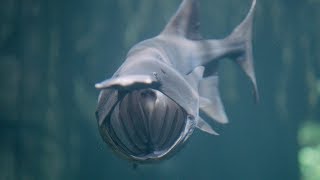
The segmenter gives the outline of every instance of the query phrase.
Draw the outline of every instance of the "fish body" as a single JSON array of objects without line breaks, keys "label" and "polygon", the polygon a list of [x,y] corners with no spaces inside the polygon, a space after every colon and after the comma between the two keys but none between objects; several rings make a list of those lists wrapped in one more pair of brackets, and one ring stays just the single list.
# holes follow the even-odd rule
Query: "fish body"
[{"label": "fish body", "polygon": [[[217,135],[210,125],[200,117],[200,111],[219,123],[227,123],[228,119],[221,101],[218,89],[218,83],[219,77],[217,72],[219,60],[226,57],[236,61],[252,82],[255,99],[258,100],[258,93],[254,71],[251,40],[252,30],[252,24],[256,0],[254,0],[246,17],[233,31],[230,35],[223,39],[203,39],[199,32],[199,0],[183,0],[179,8],[161,33],[156,37],[142,41],[131,48],[124,62],[111,78],[96,84],[96,88],[101,90],[98,100],[96,115],[100,133],[105,142],[109,144],[114,151],[126,159],[141,163],[158,161],[172,156],[182,147],[196,128],[211,134]],[[207,77],[203,76],[207,64],[212,61],[216,62],[213,73]]]}]

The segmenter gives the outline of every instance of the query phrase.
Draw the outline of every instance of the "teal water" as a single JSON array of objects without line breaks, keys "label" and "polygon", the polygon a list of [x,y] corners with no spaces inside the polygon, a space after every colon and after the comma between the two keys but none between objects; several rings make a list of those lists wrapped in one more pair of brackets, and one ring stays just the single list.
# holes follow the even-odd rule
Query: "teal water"
[{"label": "teal water", "polygon": [[[253,47],[256,73],[260,94],[260,103],[255,105],[251,96],[251,85],[244,75],[232,61],[224,60],[219,71],[221,79],[220,89],[230,123],[225,125],[212,124],[221,136],[211,136],[196,130],[188,144],[171,159],[155,164],[138,166],[135,170],[130,163],[116,156],[102,140],[99,134],[94,114],[98,95],[98,91],[94,88],[94,84],[112,75],[121,64],[130,47],[141,40],[155,36],[159,33],[179,5],[180,0],[79,0],[61,1],[37,0],[33,1],[15,0],[1,0],[0,5],[0,123],[0,179],[54,179],[191,179],[248,180],[315,180],[320,179],[319,169],[320,157],[320,127],[320,50],[320,0],[258,0],[254,24]],[[201,0],[201,31],[205,38],[223,38],[244,18],[251,4],[251,0]]]}]

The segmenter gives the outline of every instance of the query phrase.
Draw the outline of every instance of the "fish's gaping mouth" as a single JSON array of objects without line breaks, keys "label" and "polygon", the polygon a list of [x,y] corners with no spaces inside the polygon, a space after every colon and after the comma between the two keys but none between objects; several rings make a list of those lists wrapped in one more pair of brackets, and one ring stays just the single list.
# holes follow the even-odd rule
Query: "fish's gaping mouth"
[{"label": "fish's gaping mouth", "polygon": [[104,139],[115,151],[128,158],[139,161],[140,160],[156,160],[166,156],[178,148],[182,143],[181,139],[185,140],[183,136],[187,122],[188,117],[186,111],[168,97],[159,91],[154,89],[138,89],[138,90],[119,92],[118,99],[104,120],[103,123],[99,125],[100,132]]}]

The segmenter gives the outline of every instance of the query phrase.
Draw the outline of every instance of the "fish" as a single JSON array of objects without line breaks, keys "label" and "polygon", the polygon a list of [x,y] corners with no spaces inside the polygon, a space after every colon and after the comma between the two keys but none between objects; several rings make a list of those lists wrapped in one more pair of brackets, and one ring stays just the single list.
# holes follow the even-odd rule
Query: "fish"
[{"label": "fish", "polygon": [[[236,63],[248,77],[253,87],[253,95],[256,103],[259,98],[253,62],[252,39],[252,30],[254,13],[256,5],[256,0],[252,1],[251,8],[241,23],[227,36],[221,39],[205,39],[200,35],[199,0],[183,0],[175,14],[171,18],[159,35],[139,42],[130,49],[123,63],[116,71],[112,77],[94,85],[100,91],[96,113],[96,117],[100,134],[102,138],[111,148],[119,156],[135,163],[150,163],[168,159],[182,149],[196,128],[212,135],[219,135],[204,118],[223,124],[229,123],[219,92],[219,80],[218,67],[221,59],[230,59]],[[209,63],[211,68],[209,75],[204,76]]]}]

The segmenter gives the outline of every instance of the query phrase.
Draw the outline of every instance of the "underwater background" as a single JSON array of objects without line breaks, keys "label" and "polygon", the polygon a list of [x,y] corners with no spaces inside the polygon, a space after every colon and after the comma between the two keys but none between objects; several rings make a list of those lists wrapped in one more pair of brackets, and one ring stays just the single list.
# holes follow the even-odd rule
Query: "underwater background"
[{"label": "underwater background", "polygon": [[[94,87],[95,83],[111,76],[124,60],[126,53],[132,45],[144,39],[152,37],[159,33],[180,4],[179,0],[0,0],[0,180],[20,180],[119,179],[182,179],[253,180],[320,180],[320,0],[257,0],[257,5],[253,33],[253,47],[256,73],[260,94],[260,104],[254,105],[249,81],[233,62],[226,59],[221,61],[220,72],[220,91],[230,123],[226,125],[212,124],[221,136],[213,136],[196,130],[185,147],[171,159],[155,164],[138,166],[135,170],[131,163],[121,159],[113,153],[100,137],[94,113],[99,92]],[[243,20],[251,5],[251,0],[201,0],[201,32],[205,38],[224,38]]]}]

